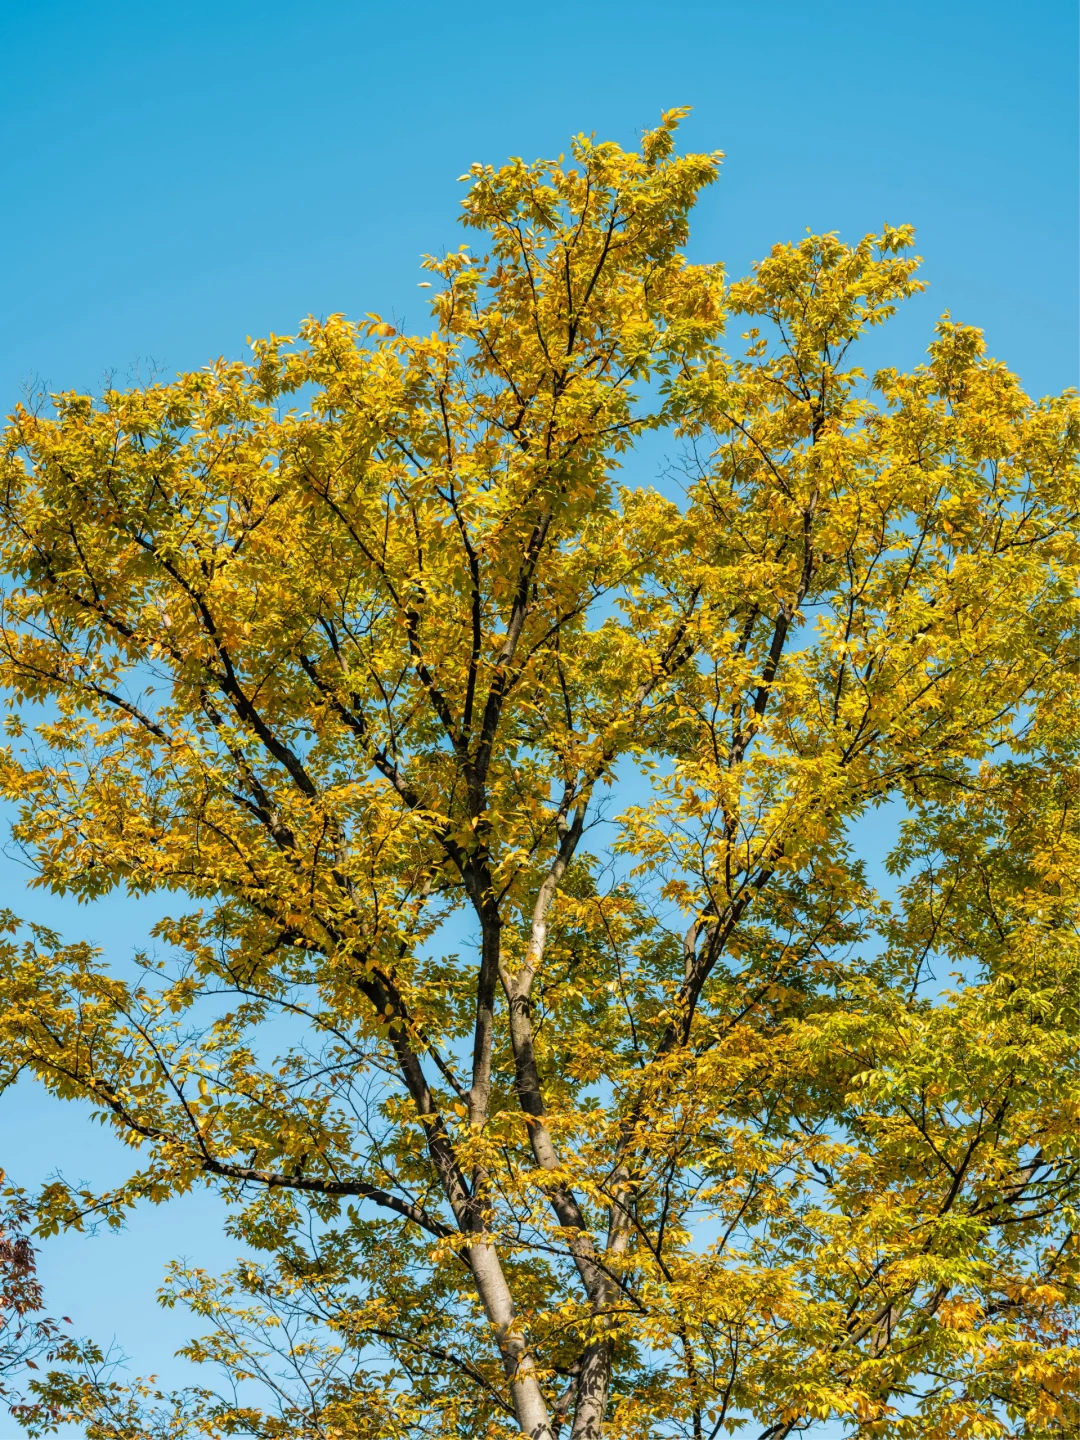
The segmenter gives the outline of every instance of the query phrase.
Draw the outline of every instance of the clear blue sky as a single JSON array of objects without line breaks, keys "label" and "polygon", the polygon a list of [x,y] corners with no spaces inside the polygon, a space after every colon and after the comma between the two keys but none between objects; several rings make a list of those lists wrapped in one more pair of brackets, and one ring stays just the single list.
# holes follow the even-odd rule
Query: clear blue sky
[{"label": "clear blue sky", "polygon": [[[850,239],[885,222],[916,224],[930,288],[876,345],[897,364],[915,364],[942,309],[986,329],[990,346],[1039,395],[1076,382],[1076,15],[1073,0],[912,0],[903,5],[791,0],[548,0],[542,5],[243,0],[70,3],[0,0],[0,162],[6,215],[0,230],[0,400],[8,410],[25,382],[91,389],[154,364],[168,372],[243,353],[247,335],[291,333],[305,313],[378,311],[417,327],[426,319],[416,286],[420,253],[458,246],[456,177],[473,161],[559,153],[579,129],[628,143],[666,107],[693,104],[683,143],[728,153],[722,178],[700,207],[691,250],[740,274],[774,242],[829,228]],[[183,1317],[156,1313],[151,1298],[166,1257],[180,1251],[213,1266],[227,1256],[210,1202],[196,1198],[136,1219],[127,1235],[50,1242],[43,1257],[51,1305],[105,1338],[114,1333],[141,1368],[173,1373],[167,1354],[187,1330]],[[102,1133],[23,1089],[0,1100],[0,1162],[27,1184],[42,1178],[63,1150],[68,1174],[104,1179],[114,1161],[99,1151]],[[23,893],[21,871],[0,866],[10,907],[129,954],[147,913],[119,899],[89,911]]]}]

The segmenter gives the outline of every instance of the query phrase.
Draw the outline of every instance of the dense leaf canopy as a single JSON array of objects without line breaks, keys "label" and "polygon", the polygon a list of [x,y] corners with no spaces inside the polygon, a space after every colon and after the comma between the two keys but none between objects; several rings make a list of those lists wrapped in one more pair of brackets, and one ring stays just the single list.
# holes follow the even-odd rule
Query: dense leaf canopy
[{"label": "dense leaf canopy", "polygon": [[[189,1353],[225,1383],[169,1396],[103,1371],[93,1352],[38,1383],[38,1429],[63,1412],[94,1436],[511,1437],[789,1436],[829,1420],[862,1437],[1053,1436],[1077,1424],[1077,1369],[1066,1320],[1075,1297],[1075,1039],[1077,404],[1071,394],[1034,403],[970,328],[943,318],[920,368],[863,375],[856,342],[921,286],[907,227],[847,245],[831,234],[779,246],[741,282],[683,258],[690,209],[721,157],[675,154],[675,111],[632,152],[579,137],[568,162],[472,167],[463,218],[478,243],[428,263],[435,328],[423,337],[336,316],[175,381],[16,411],[0,459],[0,675],[11,703],[0,779],[41,884],[67,894],[173,892],[178,903],[134,968],[47,935],[13,935],[0,954],[0,1058],[101,1115],[132,1148],[131,1178],[104,1194],[53,1182],[34,1202],[41,1231],[107,1219],[200,1185],[221,1190],[245,1258],[224,1278],[176,1266],[166,1293],[205,1322]],[[666,434],[678,472],[667,493],[618,483],[619,465],[648,431]],[[887,893],[876,891],[859,845],[874,820],[900,816]]]}]

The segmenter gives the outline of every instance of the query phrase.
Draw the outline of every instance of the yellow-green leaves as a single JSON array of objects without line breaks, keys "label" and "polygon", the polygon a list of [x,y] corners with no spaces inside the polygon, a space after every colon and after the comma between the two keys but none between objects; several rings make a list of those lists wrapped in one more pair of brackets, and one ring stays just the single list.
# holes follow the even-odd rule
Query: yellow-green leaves
[{"label": "yellow-green leaves", "polygon": [[[726,292],[720,267],[685,262],[689,211],[720,157],[675,154],[676,110],[633,151],[578,136],[569,161],[473,166],[463,217],[475,244],[427,262],[434,328],[423,336],[337,316],[252,345],[253,357],[136,391],[56,396],[52,413],[13,415],[0,459],[0,674],[10,705],[0,780],[40,883],[89,898],[119,886],[177,897],[136,975],[52,936],[0,948],[0,1056],[66,1098],[86,1102],[134,1148],[132,1175],[100,1196],[58,1181],[37,1199],[43,1231],[212,1183],[230,1200],[237,1235],[268,1258],[221,1280],[178,1270],[171,1291],[211,1327],[190,1354],[247,1383],[283,1354],[293,1380],[219,1396],[111,1392],[91,1360],[39,1392],[93,1435],[611,1436],[788,1434],[830,1416],[861,1437],[1056,1434],[1075,1416],[1066,1325],[1076,1193],[1073,1099],[1061,1081],[1074,1045],[1075,797],[1064,777],[1075,754],[1076,398],[1032,402],[971,328],[943,319],[922,368],[862,375],[857,341],[920,286],[906,226],[848,245],[832,234],[781,247]],[[639,435],[657,427],[685,447],[680,502],[615,479]],[[878,893],[860,845],[870,823],[902,815],[890,858],[896,893]],[[721,348],[726,314],[747,317],[745,341]]]}]

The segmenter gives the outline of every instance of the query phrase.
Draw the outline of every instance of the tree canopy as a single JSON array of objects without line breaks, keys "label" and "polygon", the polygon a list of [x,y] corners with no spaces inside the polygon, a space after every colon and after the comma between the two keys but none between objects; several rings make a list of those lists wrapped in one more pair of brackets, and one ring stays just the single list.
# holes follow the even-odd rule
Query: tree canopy
[{"label": "tree canopy", "polygon": [[[64,1414],[101,1440],[138,1436],[389,1437],[788,1437],[830,1420],[860,1438],[1067,1434],[1080,1415],[1068,1308],[1075,1302],[1076,711],[1077,403],[1072,393],[1033,402],[972,328],[943,317],[919,368],[862,373],[857,342],[921,287],[907,226],[847,244],[831,233],[776,246],[745,280],[684,258],[690,210],[722,157],[675,153],[676,110],[633,151],[578,136],[570,160],[472,167],[462,219],[476,243],[427,262],[434,326],[423,336],[336,315],[175,380],[16,410],[0,457],[0,676],[10,703],[0,779],[40,885],[89,899],[115,889],[177,896],[134,968],[49,934],[13,935],[0,952],[0,1051],[5,1067],[99,1113],[132,1150],[130,1178],[102,1194],[55,1180],[33,1202],[40,1232],[106,1220],[201,1185],[220,1189],[245,1254],[229,1276],[175,1266],[165,1291],[207,1330],[186,1352],[224,1380],[171,1395],[103,1373],[92,1354],[37,1381],[39,1431]],[[661,490],[620,480],[642,435],[668,436],[677,478]],[[862,843],[874,821],[899,816],[886,882],[867,863]]]}]

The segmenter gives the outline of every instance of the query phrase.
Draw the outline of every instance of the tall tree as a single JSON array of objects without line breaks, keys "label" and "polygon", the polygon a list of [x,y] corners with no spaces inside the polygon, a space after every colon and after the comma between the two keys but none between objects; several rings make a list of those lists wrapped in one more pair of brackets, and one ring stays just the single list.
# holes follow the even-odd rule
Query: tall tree
[{"label": "tall tree", "polygon": [[[221,1188],[250,1257],[224,1280],[177,1268],[168,1292],[211,1323],[189,1354],[224,1366],[227,1388],[153,1400],[76,1370],[54,1375],[38,1392],[101,1436],[250,1433],[261,1436],[711,1436],[747,1423],[765,1440],[838,1416],[858,1435],[1062,1434],[1078,1415],[1069,1337],[1076,1173],[1066,1074],[1075,1001],[1075,651],[1077,402],[1069,395],[1033,403],[973,330],[943,319],[924,367],[863,376],[851,347],[921,286],[906,227],[847,246],[831,235],[779,246],[742,282],[683,258],[690,209],[721,157],[674,153],[675,111],[632,152],[578,137],[571,162],[473,166],[463,218],[482,244],[431,260],[434,330],[422,337],[335,317],[164,386],[54,398],[54,414],[15,413],[6,437],[0,507],[4,570],[0,671],[11,704],[2,780],[41,883],[65,894],[176,892],[195,906],[160,924],[136,975],[58,941],[3,952],[0,1045],[55,1094],[94,1106],[139,1155],[129,1180],[104,1194],[50,1184],[37,1207],[45,1231],[208,1184]],[[616,484],[618,458],[659,428],[682,436],[683,498]],[[892,900],[875,892],[859,853],[859,823],[888,801],[903,811]],[[729,318],[746,317],[742,343],[721,346]]]}]

